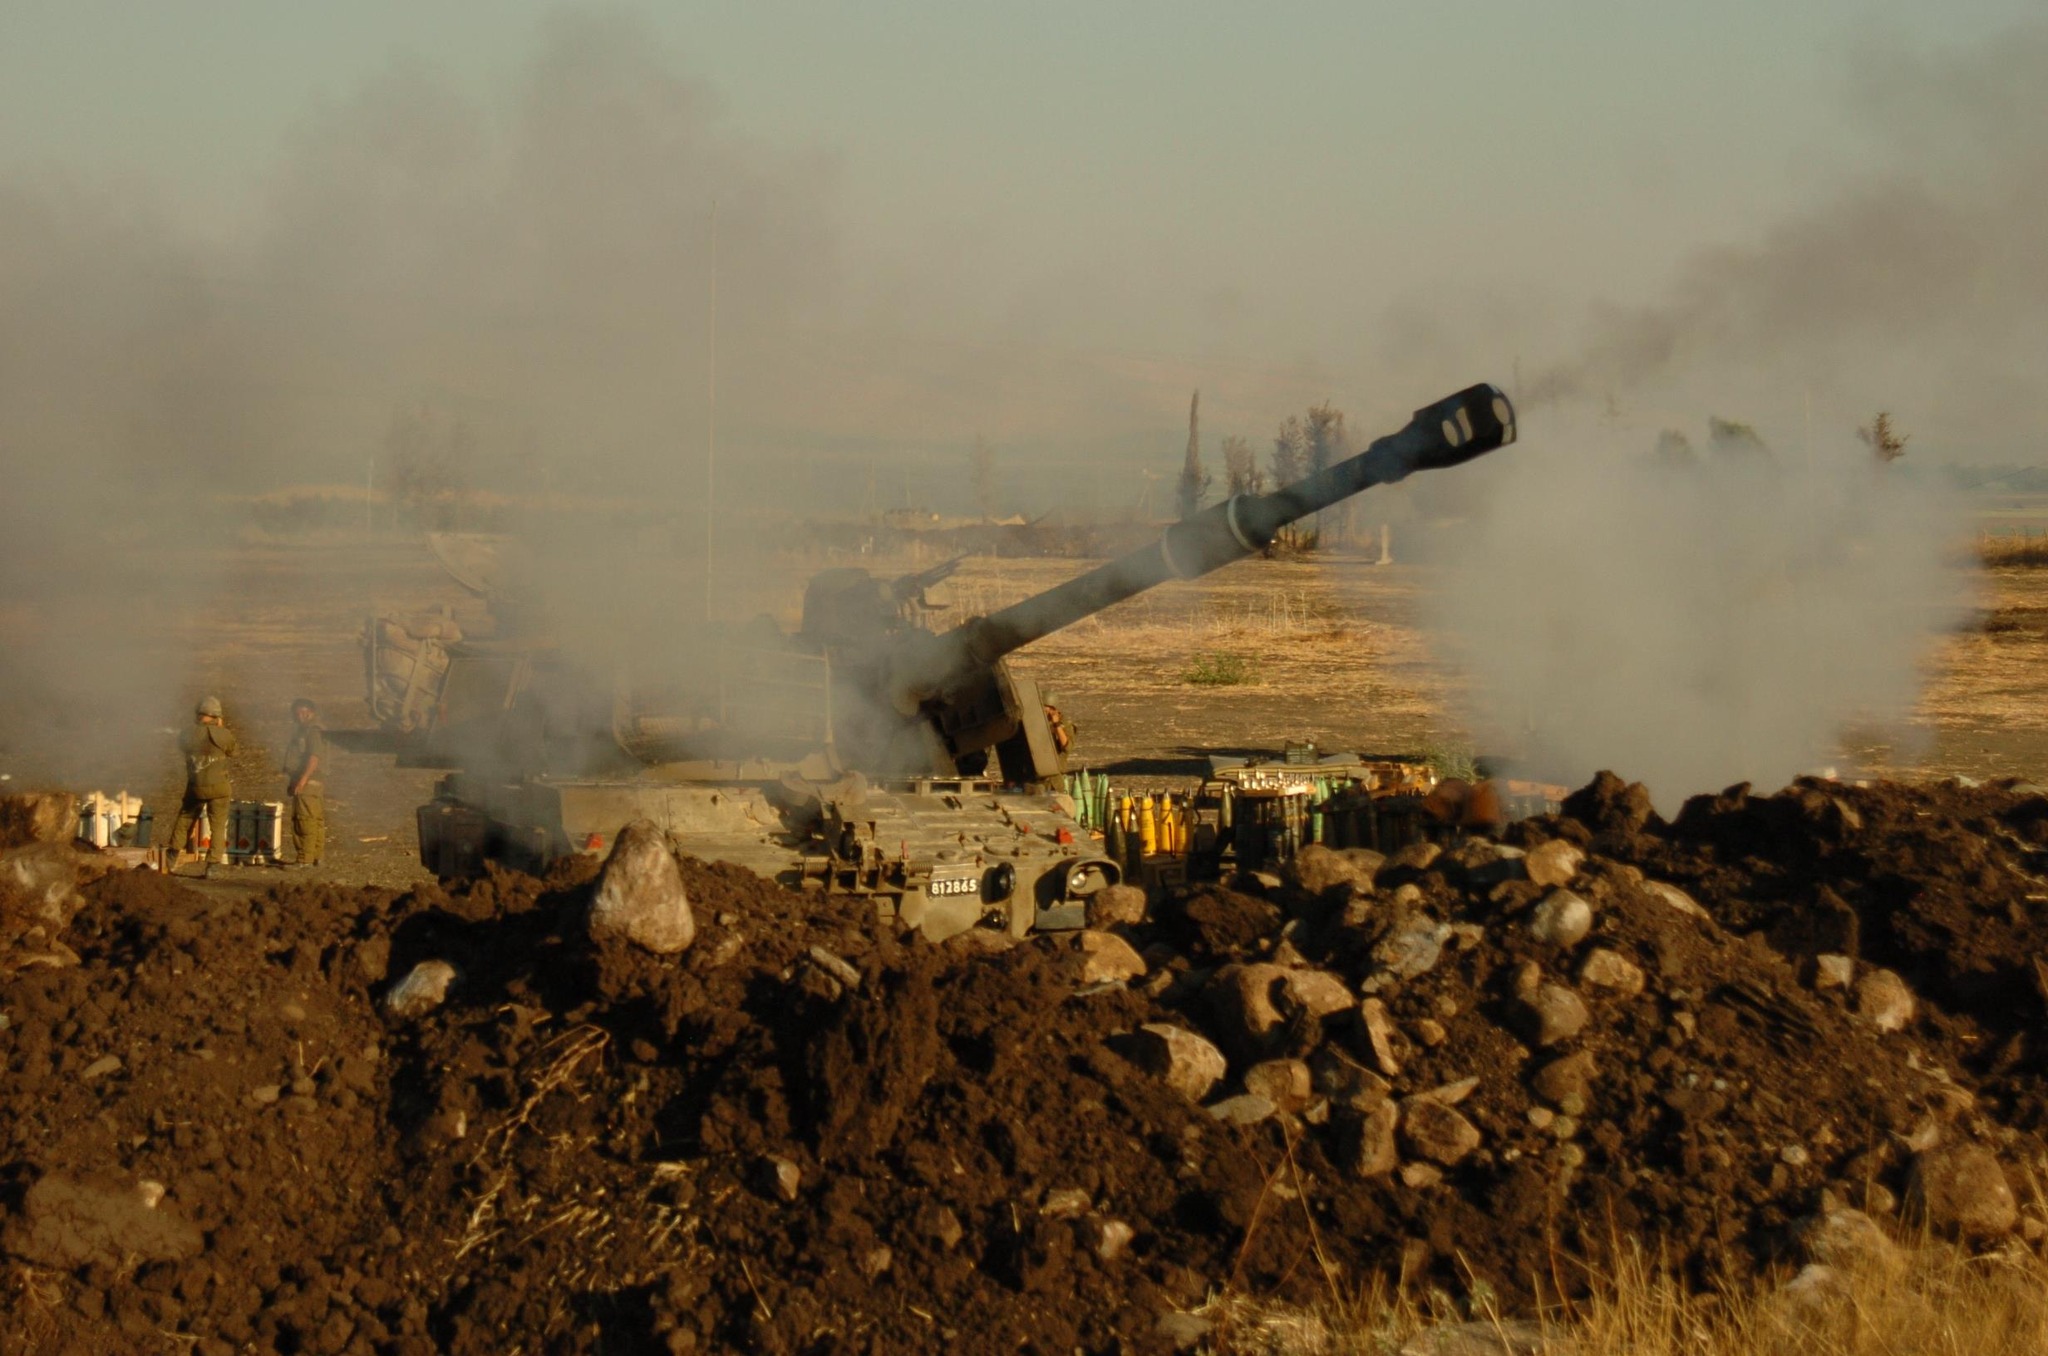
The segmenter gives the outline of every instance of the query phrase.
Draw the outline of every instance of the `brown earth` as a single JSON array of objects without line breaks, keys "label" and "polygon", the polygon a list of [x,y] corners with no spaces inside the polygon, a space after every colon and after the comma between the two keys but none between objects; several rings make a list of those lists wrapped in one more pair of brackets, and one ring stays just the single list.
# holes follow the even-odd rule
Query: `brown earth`
[{"label": "brown earth", "polygon": [[[1791,1226],[1831,1195],[1900,1227],[1913,1144],[1985,1144],[1999,1156],[2039,1236],[2042,1110],[2036,987],[2048,797],[2008,788],[1801,785],[1778,796],[1702,798],[1665,825],[1629,787],[1603,778],[1556,817],[1517,826],[1519,847],[1561,837],[1594,849],[1570,886],[1593,907],[1592,935],[1569,945],[1536,939],[1528,923],[1543,890],[1483,842],[1378,873],[1371,886],[1206,888],[1169,900],[1130,934],[1150,972],[1129,984],[1085,984],[1071,938],[931,944],[892,936],[853,901],[801,901],[728,866],[683,863],[701,933],[680,959],[587,939],[588,877],[495,875],[455,891],[294,885],[252,895],[125,872],[90,881],[60,938],[78,963],[38,963],[6,976],[0,1034],[0,1319],[34,1351],[1152,1351],[1168,1347],[1156,1320],[1220,1290],[1297,1300],[1352,1293],[1376,1276],[1517,1306],[1575,1291],[1622,1237],[1646,1241],[1699,1286],[1759,1278],[1796,1259]],[[1317,1073],[1309,1099],[1246,1125],[1217,1117],[1132,1062],[1132,1032],[1148,1021],[1209,1033],[1232,1057],[1224,1100],[1256,1060],[1301,1056]],[[1457,1105],[1478,1146],[1431,1161],[1416,1128],[1450,1119],[1408,1103],[1399,1172],[1365,1172],[1360,1143],[1377,1105],[1477,1078]],[[1840,951],[1905,975],[1920,1003],[1904,1030],[1881,1033],[1811,973],[1816,953]],[[1585,1029],[1540,1051],[1523,994],[1535,978],[1579,995]],[[418,961],[455,966],[448,1002],[419,1018],[393,1017],[379,1000]],[[1293,985],[1313,970],[1340,978],[1352,1003],[1318,1018]],[[1640,993],[1579,978],[1596,949],[1639,968]],[[1376,1047],[1355,996],[1368,989],[1391,1019]],[[1679,883],[1714,917],[1682,913],[1648,885]],[[848,987],[813,947],[850,963],[860,980]]]}]

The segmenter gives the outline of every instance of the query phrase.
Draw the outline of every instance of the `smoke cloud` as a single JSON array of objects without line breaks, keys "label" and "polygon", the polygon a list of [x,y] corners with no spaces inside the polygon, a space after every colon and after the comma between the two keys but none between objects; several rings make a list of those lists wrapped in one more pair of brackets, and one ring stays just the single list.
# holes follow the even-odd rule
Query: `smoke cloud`
[{"label": "smoke cloud", "polygon": [[2039,228],[2048,211],[2048,24],[2036,23],[1973,50],[1926,55],[1867,49],[1854,62],[1850,87],[1876,167],[1838,183],[1818,208],[1762,231],[1755,240],[1702,253],[1683,269],[1667,295],[1651,304],[1605,308],[1583,353],[1537,374],[1525,395],[1534,403],[1574,396],[1641,407],[1742,409],[1757,420],[1797,418],[1802,405],[1839,421],[1890,408],[1910,426],[1942,430],[1940,452],[1966,460],[2038,457],[2048,401],[2048,235]]},{"label": "smoke cloud", "polygon": [[1932,641],[1967,605],[1966,580],[1952,566],[1951,501],[1926,478],[1879,467],[1859,447],[1833,445],[1811,461],[1725,447],[1682,465],[1651,455],[1647,443],[1539,424],[1522,445],[1485,464],[1484,490],[1472,529],[1477,548],[1448,564],[1437,616],[1469,674],[1478,703],[1472,718],[1483,748],[1519,750],[1532,775],[1576,785],[1603,767],[1645,782],[1667,812],[1685,797],[1745,780],[1771,787],[1839,762],[1844,725],[1898,731],[1912,710]]},{"label": "smoke cloud", "polygon": [[[833,166],[823,154],[758,145],[725,125],[709,91],[680,75],[634,20],[581,15],[547,25],[532,60],[509,88],[472,99],[430,71],[402,67],[297,125],[250,215],[198,231],[143,185],[43,179],[0,183],[0,558],[11,644],[0,658],[0,701],[39,728],[0,751],[14,772],[64,775],[135,744],[138,732],[181,721],[245,609],[223,558],[248,523],[224,509],[220,497],[306,481],[360,485],[406,419],[460,428],[472,485],[674,504],[678,523],[702,523],[690,501],[702,482],[714,202],[719,278],[736,304],[719,317],[720,347],[735,356],[719,403],[736,442],[785,417],[789,396],[767,355],[781,347],[834,292]],[[608,539],[601,526],[586,535],[618,552],[647,544]]]},{"label": "smoke cloud", "polygon": [[[1934,639],[1963,615],[1970,589],[1955,561],[1968,532],[1963,506],[1946,496],[1930,466],[1946,456],[2038,456],[2048,403],[2048,238],[2038,227],[2048,206],[2048,25],[2037,25],[1977,50],[1926,57],[1866,51],[1857,62],[1853,91],[1870,129],[1876,168],[1843,183],[1816,209],[1691,262],[1661,301],[1601,313],[1584,353],[1541,374],[1524,395],[1524,446],[1475,479],[1471,538],[1440,602],[1440,617],[1474,677],[1473,724],[1484,740],[1525,751],[1536,773],[1572,783],[1605,766],[1645,780],[1662,805],[1743,779],[1770,786],[1839,760],[1845,726],[1904,732]],[[1737,440],[1679,456],[1653,454],[1665,428],[1702,443],[1712,414],[1756,420],[1777,453]],[[1939,437],[1915,439],[1904,462],[1882,468],[1852,434],[1880,410]]]}]

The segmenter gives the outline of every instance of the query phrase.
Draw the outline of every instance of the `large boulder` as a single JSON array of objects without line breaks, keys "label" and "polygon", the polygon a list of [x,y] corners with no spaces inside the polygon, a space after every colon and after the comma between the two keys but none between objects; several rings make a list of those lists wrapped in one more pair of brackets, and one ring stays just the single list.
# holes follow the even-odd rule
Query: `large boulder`
[{"label": "large boulder", "polygon": [[1556,888],[1536,906],[1529,919],[1528,928],[1530,935],[1539,942],[1560,947],[1574,947],[1591,932],[1594,920],[1591,906],[1580,896],[1570,891]]},{"label": "large boulder", "polygon": [[690,947],[697,931],[676,858],[663,832],[650,821],[640,820],[621,828],[600,875],[588,919],[592,937],[620,937],[659,954],[676,954]]},{"label": "large boulder", "polygon": [[1915,1157],[1908,1179],[1906,1204],[1909,1213],[1934,1231],[1967,1239],[1991,1239],[2008,1233],[2019,1220],[2014,1193],[1996,1156],[1981,1146],[1964,1144],[1925,1150]]},{"label": "large boulder", "polygon": [[1082,958],[1081,982],[1085,984],[1124,982],[1143,977],[1147,971],[1146,963],[1130,944],[1117,934],[1101,931],[1082,931],[1076,935],[1076,948]]}]

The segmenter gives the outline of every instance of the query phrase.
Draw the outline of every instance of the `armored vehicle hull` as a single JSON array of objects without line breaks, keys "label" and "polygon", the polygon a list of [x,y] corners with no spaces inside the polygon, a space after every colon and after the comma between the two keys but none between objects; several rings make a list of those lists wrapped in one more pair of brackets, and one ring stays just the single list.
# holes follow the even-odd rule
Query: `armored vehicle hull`
[{"label": "armored vehicle hull", "polygon": [[857,777],[817,790],[789,782],[673,780],[656,771],[618,779],[537,777],[510,781],[458,772],[443,779],[432,802],[417,811],[422,862],[443,877],[475,873],[488,859],[535,871],[571,855],[603,856],[620,826],[639,820],[652,821],[692,856],[734,863],[794,890],[870,897],[881,914],[938,940],[981,925],[1015,934],[1082,927],[1088,897],[1121,879],[1121,871],[1077,824],[1066,796],[1004,788],[987,779],[922,777],[869,786]]}]

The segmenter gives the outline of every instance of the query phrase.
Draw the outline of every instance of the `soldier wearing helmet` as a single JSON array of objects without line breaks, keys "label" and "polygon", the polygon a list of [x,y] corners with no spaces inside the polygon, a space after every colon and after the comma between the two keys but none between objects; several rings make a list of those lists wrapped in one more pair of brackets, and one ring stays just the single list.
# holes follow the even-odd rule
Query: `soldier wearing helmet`
[{"label": "soldier wearing helmet", "polygon": [[322,861],[325,840],[324,791],[320,776],[328,757],[328,748],[315,703],[303,696],[292,703],[294,731],[282,761],[291,805],[291,827],[295,852],[295,865],[301,867],[318,866]]},{"label": "soldier wearing helmet", "polygon": [[232,790],[228,760],[238,751],[237,736],[225,726],[220,698],[209,696],[196,706],[196,724],[181,735],[180,746],[186,762],[187,781],[181,806],[169,842],[173,854],[184,852],[190,832],[203,817],[209,824],[211,836],[207,867],[226,863]]}]

